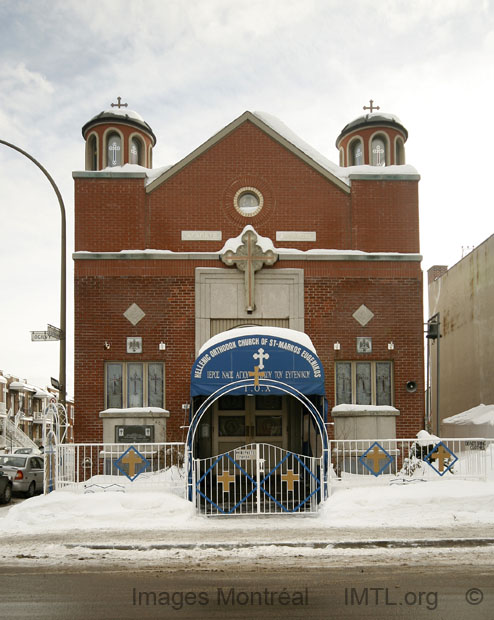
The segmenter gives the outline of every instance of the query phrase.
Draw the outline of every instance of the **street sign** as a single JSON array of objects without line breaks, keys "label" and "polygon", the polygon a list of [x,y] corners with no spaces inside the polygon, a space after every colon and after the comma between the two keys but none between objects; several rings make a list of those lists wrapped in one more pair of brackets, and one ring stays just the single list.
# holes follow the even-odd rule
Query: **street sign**
[{"label": "street sign", "polygon": [[52,337],[57,340],[60,340],[62,337],[62,332],[60,329],[53,326],[49,324],[47,324],[47,333]]},{"label": "street sign", "polygon": [[31,340],[34,341],[57,341],[60,339],[59,338],[52,335],[47,331],[31,331]]}]

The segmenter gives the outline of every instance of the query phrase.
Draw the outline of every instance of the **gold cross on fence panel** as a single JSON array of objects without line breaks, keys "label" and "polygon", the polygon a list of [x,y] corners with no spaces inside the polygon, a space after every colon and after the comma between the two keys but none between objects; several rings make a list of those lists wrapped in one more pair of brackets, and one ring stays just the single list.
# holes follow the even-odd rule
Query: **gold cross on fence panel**
[{"label": "gold cross on fence panel", "polygon": [[231,474],[228,470],[223,470],[221,474],[217,476],[217,481],[221,484],[222,484],[223,489],[223,493],[229,493],[229,485],[234,482],[235,482],[235,475]]},{"label": "gold cross on fence panel", "polygon": [[129,470],[128,474],[132,479],[136,473],[136,466],[142,465],[144,461],[140,455],[133,449],[132,449],[121,459],[121,463],[128,465]]},{"label": "gold cross on fence panel", "polygon": [[255,309],[255,285],[254,276],[255,272],[260,270],[265,265],[272,266],[277,260],[278,256],[271,249],[264,252],[261,247],[257,244],[257,234],[252,230],[247,230],[241,237],[242,243],[235,252],[228,250],[221,256],[222,261],[229,266],[235,265],[239,270],[244,272],[246,311],[251,314]]},{"label": "gold cross on fence panel", "polygon": [[380,471],[379,462],[382,459],[386,456],[379,447],[375,445],[370,453],[367,454],[365,458],[372,461],[372,472],[377,473]]},{"label": "gold cross on fence panel", "polygon": [[431,453],[429,458],[437,461],[439,472],[442,473],[445,468],[445,461],[451,458],[451,454],[442,444],[438,448]]},{"label": "gold cross on fence panel", "polygon": [[300,481],[300,474],[296,473],[291,469],[287,469],[287,472],[281,475],[282,482],[287,482],[287,491],[293,492],[294,490],[294,483]]}]

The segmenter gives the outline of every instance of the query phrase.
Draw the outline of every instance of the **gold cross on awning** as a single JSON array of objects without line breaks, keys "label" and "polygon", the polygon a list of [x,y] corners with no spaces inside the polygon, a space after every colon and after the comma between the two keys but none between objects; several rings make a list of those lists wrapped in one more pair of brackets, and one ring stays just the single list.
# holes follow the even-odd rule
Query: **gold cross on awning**
[{"label": "gold cross on awning", "polygon": [[255,309],[255,287],[254,274],[265,265],[271,266],[277,261],[278,257],[272,250],[263,251],[261,247],[257,244],[257,235],[255,231],[251,230],[247,230],[241,237],[242,243],[235,252],[228,250],[221,256],[222,261],[229,266],[235,265],[239,270],[244,272],[245,276],[245,289],[246,311],[251,314]]}]

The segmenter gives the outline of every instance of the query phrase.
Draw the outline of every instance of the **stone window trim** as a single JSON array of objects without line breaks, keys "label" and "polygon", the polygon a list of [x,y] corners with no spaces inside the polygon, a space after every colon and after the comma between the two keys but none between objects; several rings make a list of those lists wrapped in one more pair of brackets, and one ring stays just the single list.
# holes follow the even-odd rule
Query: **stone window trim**
[{"label": "stone window trim", "polygon": [[[86,170],[97,171],[99,164],[100,149],[99,136],[96,131],[91,131],[86,140]],[[94,157],[96,158],[96,162],[94,164]]]},{"label": "stone window trim", "polygon": [[146,156],[147,152],[146,145],[140,134],[134,132],[129,135],[128,140],[128,144],[127,146],[129,155],[128,160],[131,164],[131,154],[132,142],[135,141],[138,143],[138,147],[139,149],[137,165],[147,167]]},{"label": "stone window trim", "polygon": [[[363,138],[359,135],[353,137],[348,143],[347,148],[347,158],[348,166],[360,165],[364,165],[366,163],[365,158],[365,151],[364,142]],[[362,162],[359,164],[354,163],[354,150],[358,143],[360,145],[362,153]]]},{"label": "stone window trim", "polygon": [[[225,189],[223,193],[221,204],[224,213],[227,218],[235,224],[243,227],[248,222],[256,226],[266,222],[275,213],[276,203],[273,191],[269,184],[263,178],[256,175],[247,174],[243,174],[231,181]],[[241,194],[249,191],[256,194],[259,198],[258,193],[262,194],[262,208],[257,210],[255,214],[250,214],[246,217],[236,206],[236,201]]]},{"label": "stone window trim", "polygon": [[394,163],[397,165],[402,165],[406,164],[405,153],[404,139],[400,136],[395,136],[394,143]]},{"label": "stone window trim", "polygon": [[[236,210],[241,216],[246,217],[253,217],[257,215],[262,209],[264,205],[264,199],[263,195],[256,187],[250,186],[246,186],[238,189],[235,194],[233,200],[234,206]],[[257,199],[258,203],[256,208],[251,212],[245,212],[240,203],[242,196],[249,194],[254,195]]]}]

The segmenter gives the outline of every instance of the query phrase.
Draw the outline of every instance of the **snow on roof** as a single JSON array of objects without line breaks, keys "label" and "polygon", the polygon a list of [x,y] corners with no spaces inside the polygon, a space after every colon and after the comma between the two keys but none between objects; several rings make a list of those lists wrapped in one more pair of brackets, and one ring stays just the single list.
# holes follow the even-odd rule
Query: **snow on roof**
[{"label": "snow on roof", "polygon": [[121,116],[126,117],[137,120],[144,123],[145,122],[142,116],[138,113],[136,111],[125,108],[121,108],[115,107],[116,108],[111,108],[103,111],[106,114],[112,114]]},{"label": "snow on roof", "polygon": [[29,384],[19,381],[14,381],[9,385],[9,389],[16,390],[24,390],[34,392],[36,392],[38,388]]},{"label": "snow on roof", "polygon": [[0,383],[5,383],[5,384],[7,383],[7,379],[1,375],[0,376]]},{"label": "snow on roof", "polygon": [[[409,176],[418,175],[417,170],[412,165],[374,166],[369,165],[342,167],[335,164],[287,127],[281,120],[270,114],[256,110],[252,114],[295,147],[301,151],[316,163],[336,177],[349,187],[351,183],[351,175],[393,176],[391,175]],[[175,165],[173,164],[154,169],[145,168],[136,164],[125,164],[121,166],[108,167],[100,171],[95,171],[94,173],[123,172],[121,173],[140,172],[146,175],[146,185],[150,184]],[[137,119],[144,122],[141,116],[134,111],[116,108],[105,112]],[[380,118],[384,116],[396,122],[400,122],[397,116],[390,114],[379,114]]]},{"label": "snow on roof", "polygon": [[398,409],[391,406],[387,406],[383,405],[379,406],[375,405],[365,405],[345,404],[341,404],[332,408],[332,412],[343,412],[352,411],[359,412],[357,411],[368,412],[377,412],[375,413],[384,412],[390,412],[388,411],[398,412]]},{"label": "snow on roof", "polygon": [[364,119],[368,121],[372,121],[375,118],[380,120],[383,119],[398,123],[403,125],[402,121],[394,114],[383,112],[374,112],[360,115],[348,124],[351,124],[361,119]]},{"label": "snow on roof", "polygon": [[307,155],[317,163],[334,175],[340,178],[340,168],[320,153],[291,130],[281,120],[270,114],[259,111],[254,111],[253,115],[263,122],[279,134],[289,142]]},{"label": "snow on roof", "polygon": [[167,165],[157,168],[151,169],[135,164],[127,163],[121,166],[117,166],[107,167],[99,171],[92,171],[95,173],[99,172],[104,173],[143,173],[146,177],[146,185],[150,184],[150,183],[170,169],[173,165]]},{"label": "snow on roof", "polygon": [[478,425],[484,424],[494,426],[494,404],[489,405],[481,404],[473,408],[442,420],[443,424],[467,425],[471,424]]},{"label": "snow on roof", "polygon": [[114,414],[120,414],[124,415],[129,414],[136,415],[144,413],[153,413],[158,414],[169,413],[168,410],[158,407],[134,407],[132,408],[110,408],[102,411],[99,413]]},{"label": "snow on roof", "polygon": [[[293,145],[303,152],[321,166],[345,183],[350,186],[350,175],[355,174],[384,175],[418,175],[417,169],[410,165],[374,166],[368,165],[345,167],[340,167],[332,162],[288,128],[282,121],[271,115],[263,112],[256,111],[252,114],[263,122]],[[401,124],[401,121],[394,114],[375,114],[375,116],[385,117]]]},{"label": "snow on roof", "polygon": [[54,394],[40,388],[36,388],[36,393],[34,394],[34,398],[49,398],[54,397]]},{"label": "snow on roof", "polygon": [[309,336],[302,332],[286,328],[262,326],[250,326],[234,328],[216,335],[211,338],[203,344],[199,351],[198,356],[207,349],[221,342],[232,339],[246,336],[257,335],[262,335],[274,337],[295,342],[317,354],[316,350]]}]

